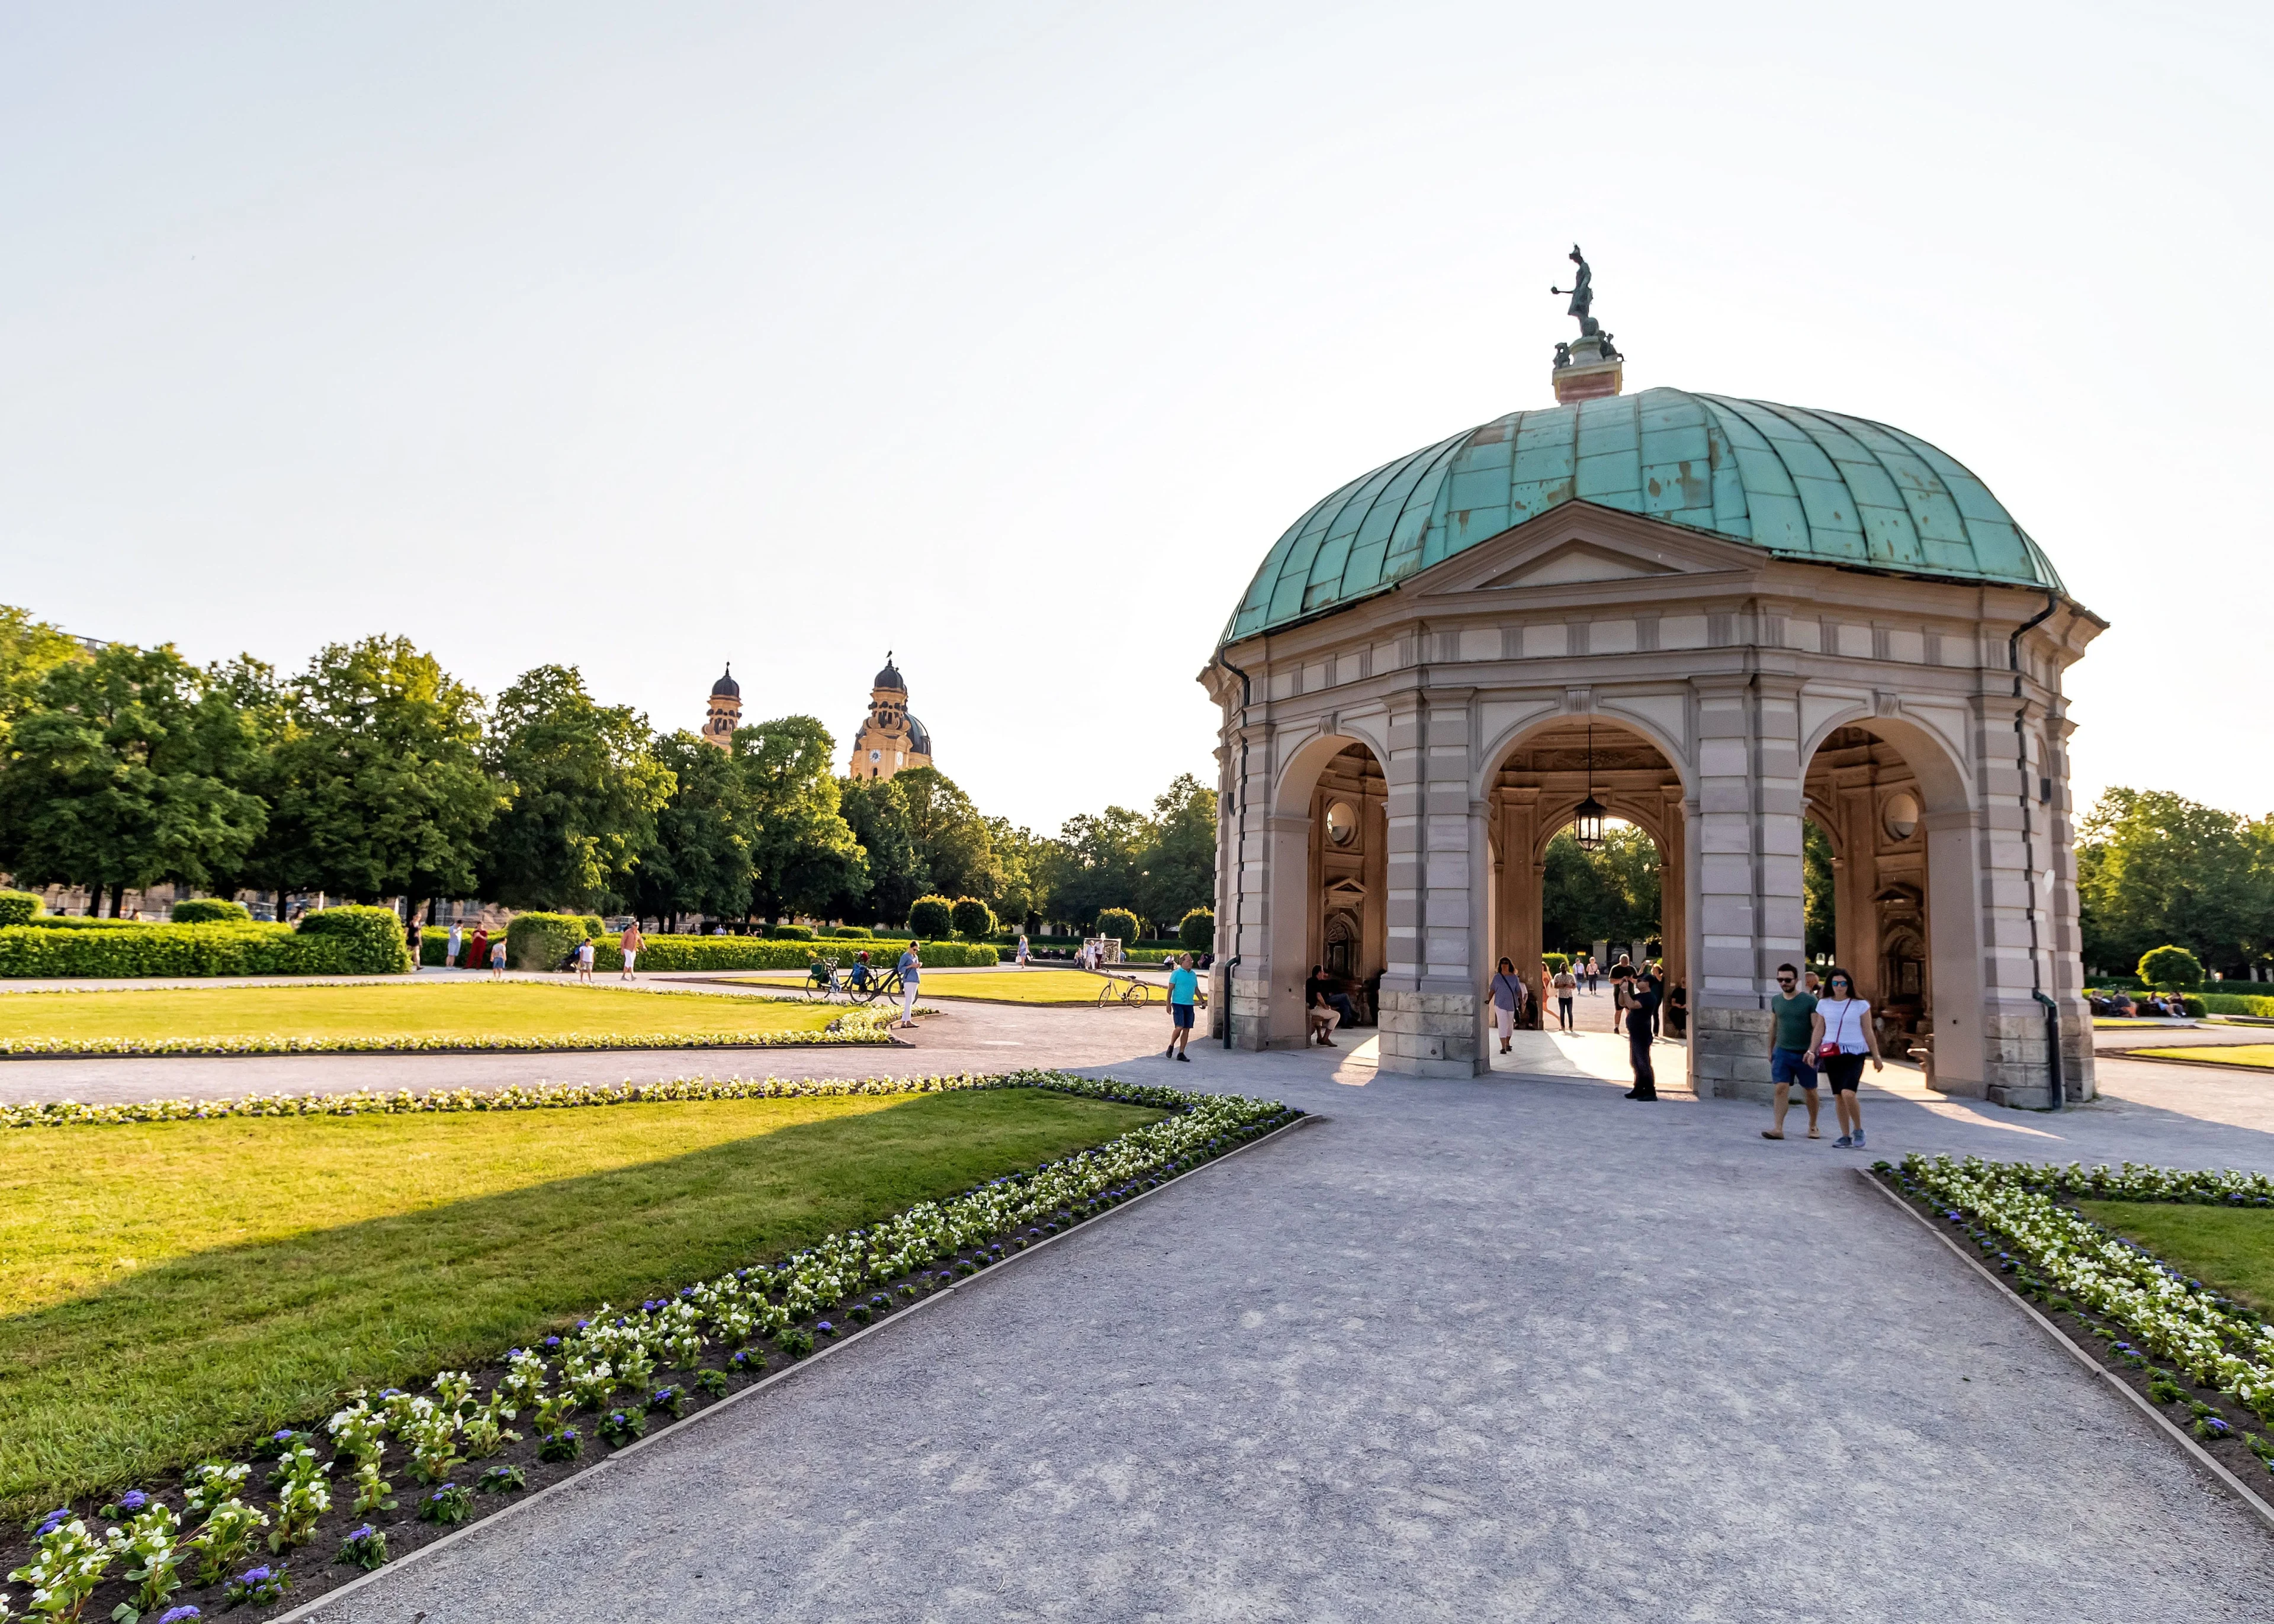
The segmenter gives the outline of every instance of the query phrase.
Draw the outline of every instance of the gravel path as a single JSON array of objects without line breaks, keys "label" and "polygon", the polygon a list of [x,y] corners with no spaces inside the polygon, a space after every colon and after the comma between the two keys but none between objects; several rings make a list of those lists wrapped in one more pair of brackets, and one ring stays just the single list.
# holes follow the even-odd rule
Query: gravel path
[{"label": "gravel path", "polygon": [[[1274,1093],[1330,1117],[1186,1181],[724,1413],[321,1611],[337,1621],[1081,1619],[2263,1620],[2274,1585],[2274,1538],[1941,1248],[1857,1179],[1861,1158],[1822,1143],[1761,1141],[1762,1109],[1724,1101],[1630,1104],[1601,1082],[1382,1078],[1350,1052],[1253,1056],[1209,1052],[1191,1067],[1136,1059],[1118,1073]],[[2241,1124],[2140,1099],[2039,1117],[1881,1091],[1866,1098],[1875,1154],[1923,1147],[2085,1158],[2130,1155],[2274,1166],[2274,1124],[2244,1101]]]}]

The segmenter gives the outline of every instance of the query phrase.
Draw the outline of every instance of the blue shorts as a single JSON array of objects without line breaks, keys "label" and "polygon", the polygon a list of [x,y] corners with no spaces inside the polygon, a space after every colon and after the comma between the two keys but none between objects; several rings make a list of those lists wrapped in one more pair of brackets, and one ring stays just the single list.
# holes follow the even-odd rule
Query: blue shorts
[{"label": "blue shorts", "polygon": [[1796,1084],[1803,1089],[1813,1090],[1819,1085],[1817,1071],[1809,1062],[1805,1051],[1774,1047],[1771,1058],[1772,1079],[1778,1084]]},{"label": "blue shorts", "polygon": [[1171,1008],[1174,1029],[1191,1029],[1194,1024],[1194,1005],[1188,1004],[1171,1004]]}]

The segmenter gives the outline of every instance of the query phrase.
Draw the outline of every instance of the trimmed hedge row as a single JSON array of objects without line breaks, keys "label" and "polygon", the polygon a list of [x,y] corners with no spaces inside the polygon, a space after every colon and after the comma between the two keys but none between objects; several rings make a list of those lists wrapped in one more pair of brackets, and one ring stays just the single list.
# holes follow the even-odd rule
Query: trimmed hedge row
[{"label": "trimmed hedge row", "polygon": [[0,928],[0,977],[27,978],[359,974],[399,974],[412,967],[400,922],[390,909],[341,906],[309,914],[298,926],[256,923],[175,924],[119,922],[116,928],[92,931],[43,922]]},{"label": "trimmed hedge row", "polygon": [[2274,996],[2218,992],[2182,995],[2190,1005],[2200,1002],[2208,1013],[2274,1018]]},{"label": "trimmed hedge row", "polygon": [[[844,961],[870,944],[856,938],[831,943],[783,941],[742,936],[649,936],[637,960],[639,969],[654,971],[804,969],[825,952]],[[919,943],[919,960],[929,968],[991,966],[1000,961],[998,950],[992,944],[930,941]],[[602,936],[595,940],[595,968],[614,971],[622,967],[618,937]],[[884,940],[870,950],[887,964],[896,960],[907,940]]]}]

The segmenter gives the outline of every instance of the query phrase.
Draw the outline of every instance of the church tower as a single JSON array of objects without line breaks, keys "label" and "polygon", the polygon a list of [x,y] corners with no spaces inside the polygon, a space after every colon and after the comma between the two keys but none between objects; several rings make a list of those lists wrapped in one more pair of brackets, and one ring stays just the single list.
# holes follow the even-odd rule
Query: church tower
[{"label": "church tower", "polygon": [[734,733],[739,726],[742,710],[739,685],[732,679],[730,663],[711,690],[706,718],[701,735],[704,741],[723,749],[730,749]]},{"label": "church tower", "polygon": [[847,773],[855,778],[889,778],[900,771],[932,765],[931,745],[927,729],[907,711],[907,690],[889,651],[886,663],[874,680],[869,713],[855,741]]}]

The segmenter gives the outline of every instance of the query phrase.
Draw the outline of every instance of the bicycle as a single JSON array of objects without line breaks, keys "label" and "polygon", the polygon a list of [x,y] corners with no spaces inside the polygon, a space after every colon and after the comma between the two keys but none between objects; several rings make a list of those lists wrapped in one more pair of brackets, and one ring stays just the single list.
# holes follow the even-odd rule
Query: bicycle
[{"label": "bicycle", "polygon": [[1151,984],[1133,976],[1117,976],[1099,972],[1105,978],[1097,998],[1097,1006],[1103,1008],[1113,1005],[1142,1007],[1150,1004],[1155,989]]}]

